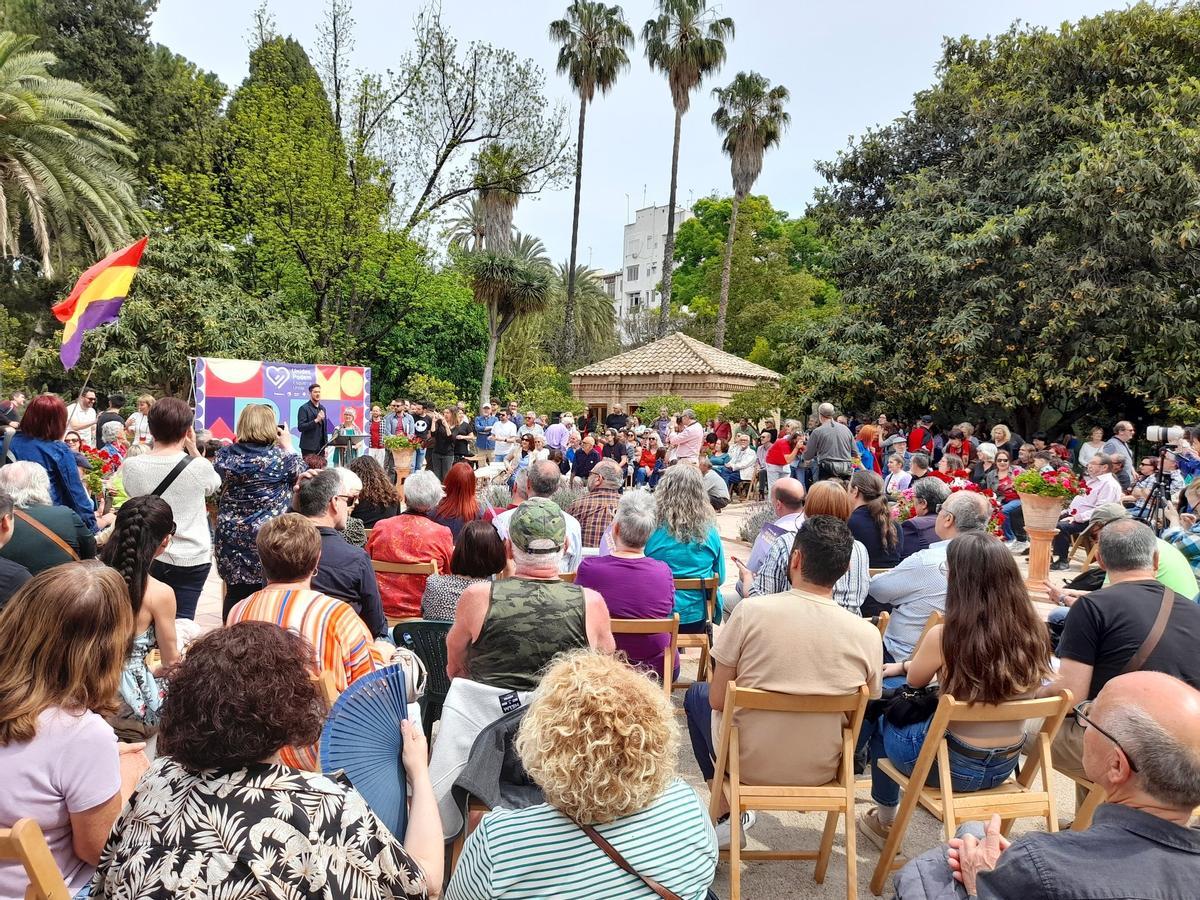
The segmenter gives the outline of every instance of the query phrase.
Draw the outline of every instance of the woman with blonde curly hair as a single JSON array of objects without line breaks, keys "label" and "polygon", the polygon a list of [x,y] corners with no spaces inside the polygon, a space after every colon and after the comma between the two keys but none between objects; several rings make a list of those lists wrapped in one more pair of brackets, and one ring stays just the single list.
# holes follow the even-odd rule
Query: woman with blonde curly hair
[{"label": "woman with blonde curly hair", "polygon": [[[593,651],[576,651],[559,657],[544,674],[518,732],[514,746],[531,779],[543,790],[547,802],[520,810],[496,810],[486,815],[468,839],[445,895],[446,900],[486,900],[490,898],[576,898],[656,896],[647,878],[688,900],[705,897],[716,867],[717,849],[712,825],[696,793],[675,775],[680,735],[672,707],[659,686],[611,656]],[[638,875],[623,870],[589,834],[589,827],[618,853]]]},{"label": "woman with blonde curly hair", "polygon": [[[725,561],[714,513],[698,468],[685,464],[676,464],[667,468],[660,478],[655,494],[658,526],[647,542],[644,551],[646,556],[666,563],[675,578],[716,578],[719,585],[725,578]],[[680,633],[699,633],[706,629],[706,616],[704,592],[698,589],[676,590],[674,610],[680,617]],[[720,592],[718,592],[713,621],[719,623],[722,615]]]}]

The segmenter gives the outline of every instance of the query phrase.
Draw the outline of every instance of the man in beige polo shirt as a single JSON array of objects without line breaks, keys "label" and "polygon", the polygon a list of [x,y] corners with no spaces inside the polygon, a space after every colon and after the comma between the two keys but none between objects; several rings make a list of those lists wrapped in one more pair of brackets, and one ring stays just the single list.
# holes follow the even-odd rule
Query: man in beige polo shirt
[{"label": "man in beige polo shirt", "polygon": [[[848,569],[854,538],[843,520],[830,516],[813,516],[798,530],[789,563],[790,591],[742,600],[722,627],[712,651],[715,669],[711,683],[697,683],[688,689],[685,700],[688,727],[698,765],[710,784],[714,776],[715,743],[728,682],[735,679],[738,686],[796,695],[846,695],[867,683],[872,699],[881,695],[882,643],[876,627],[832,601],[832,588]],[[836,777],[840,760],[842,716],[837,714],[802,715],[769,711],[741,711],[734,720],[739,729],[741,777],[750,784],[822,784]],[[717,825],[718,845],[728,846],[730,825],[724,818]],[[746,812],[742,819],[742,834],[754,824],[754,813]]]}]

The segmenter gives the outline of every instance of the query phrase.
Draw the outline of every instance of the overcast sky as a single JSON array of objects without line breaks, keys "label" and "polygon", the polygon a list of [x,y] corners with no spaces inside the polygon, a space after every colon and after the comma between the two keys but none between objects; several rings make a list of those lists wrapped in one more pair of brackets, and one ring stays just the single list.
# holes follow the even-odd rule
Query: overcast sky
[{"label": "overcast sky", "polygon": [[[813,161],[833,158],[851,136],[896,117],[909,108],[915,92],[931,84],[943,34],[981,36],[1005,31],[1015,19],[1050,28],[1118,5],[1100,0],[911,0],[897,3],[880,0],[724,0],[721,13],[734,18],[737,30],[724,69],[698,89],[683,123],[678,196],[683,205],[713,192],[730,193],[729,166],[710,118],[715,106],[710,89],[728,83],[738,70],[756,70],[791,91],[791,126],[780,147],[769,153],[754,192],[768,195],[776,207],[801,215],[820,182]],[[588,111],[579,248],[579,261],[607,271],[621,266],[622,226],[629,210],[668,200],[673,113],[666,81],[648,68],[639,40],[629,68],[609,95],[597,99]],[[556,50],[546,35],[548,22],[562,16],[568,0],[443,0],[443,21],[461,41],[484,40],[534,60],[546,71],[549,96],[570,102],[572,135],[579,111],[566,79],[553,73]],[[161,0],[151,35],[235,88],[247,73],[247,35],[255,0]],[[411,44],[411,25],[420,0],[356,0],[356,65],[374,71],[387,70]],[[522,202],[515,219],[519,229],[542,238],[555,261],[568,258],[571,228],[572,185]],[[273,0],[271,8],[279,33],[292,35],[313,52],[324,0]],[[650,0],[622,4],[635,34],[654,11]]]}]

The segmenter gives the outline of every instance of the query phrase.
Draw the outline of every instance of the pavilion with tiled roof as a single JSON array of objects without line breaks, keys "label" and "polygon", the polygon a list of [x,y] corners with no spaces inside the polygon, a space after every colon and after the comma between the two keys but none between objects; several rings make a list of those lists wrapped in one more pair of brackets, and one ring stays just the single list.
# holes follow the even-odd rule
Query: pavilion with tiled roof
[{"label": "pavilion with tiled roof", "polygon": [[614,404],[621,403],[627,411],[649,396],[674,394],[691,403],[705,402],[726,403],[736,394],[765,381],[779,384],[780,374],[678,332],[659,340],[584,367],[572,372],[572,392],[576,398],[587,404],[589,412],[598,412],[602,418]]}]

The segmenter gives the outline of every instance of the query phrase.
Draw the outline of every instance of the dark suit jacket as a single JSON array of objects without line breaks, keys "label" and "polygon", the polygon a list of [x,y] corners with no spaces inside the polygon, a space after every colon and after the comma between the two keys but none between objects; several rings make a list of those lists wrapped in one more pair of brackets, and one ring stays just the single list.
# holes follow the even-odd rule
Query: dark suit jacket
[{"label": "dark suit jacket", "polygon": [[[300,433],[299,445],[302,455],[317,453],[325,443],[330,429],[330,418],[328,412],[322,404],[318,404],[315,408],[310,400],[304,404],[299,410],[297,418],[297,427]],[[316,418],[318,412],[325,410],[325,418],[319,422]]]}]

